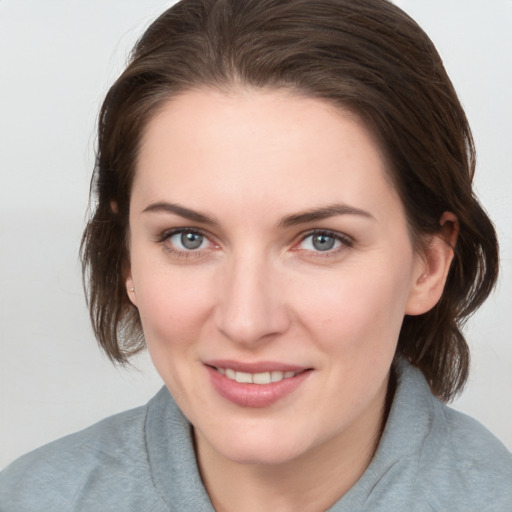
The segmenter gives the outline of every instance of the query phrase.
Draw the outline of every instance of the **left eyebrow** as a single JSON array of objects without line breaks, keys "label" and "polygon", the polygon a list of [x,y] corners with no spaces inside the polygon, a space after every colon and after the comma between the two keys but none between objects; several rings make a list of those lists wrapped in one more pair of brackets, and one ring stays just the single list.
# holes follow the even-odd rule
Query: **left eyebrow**
[{"label": "left eyebrow", "polygon": [[281,219],[278,224],[281,227],[290,227],[341,215],[353,215],[360,216],[376,221],[375,217],[370,212],[341,203],[337,203],[328,206],[316,208],[308,210],[287,216]]}]

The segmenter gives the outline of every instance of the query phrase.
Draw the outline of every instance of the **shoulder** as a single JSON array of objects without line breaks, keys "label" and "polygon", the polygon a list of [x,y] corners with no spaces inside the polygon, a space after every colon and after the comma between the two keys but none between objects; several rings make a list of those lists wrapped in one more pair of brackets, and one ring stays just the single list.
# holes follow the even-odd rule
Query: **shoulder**
[{"label": "shoulder", "polygon": [[15,461],[0,473],[0,502],[4,511],[94,510],[94,504],[111,502],[112,507],[105,506],[104,510],[129,510],[122,505],[128,495],[133,500],[144,489],[152,488],[145,443],[145,428],[147,405],[108,418],[86,429],[53,442],[23,456]]},{"label": "shoulder", "polygon": [[423,492],[435,510],[443,510],[457,498],[459,504],[457,510],[471,510],[501,512],[512,510],[512,455],[503,444],[476,420],[441,403],[432,396],[433,406],[432,428],[422,449],[418,468],[418,472],[422,482]]},{"label": "shoulder", "polygon": [[350,499],[359,506],[351,506],[350,510],[361,509],[375,511],[402,510],[428,512],[512,512],[512,455],[505,446],[477,421],[443,404],[433,396],[422,373],[406,361],[400,360],[396,368],[397,385],[387,422],[374,458],[364,475],[352,491]]}]

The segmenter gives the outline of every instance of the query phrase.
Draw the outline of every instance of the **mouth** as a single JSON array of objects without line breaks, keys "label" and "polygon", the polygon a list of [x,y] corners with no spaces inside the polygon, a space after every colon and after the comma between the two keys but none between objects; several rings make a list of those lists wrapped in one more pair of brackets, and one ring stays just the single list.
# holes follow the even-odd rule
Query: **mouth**
[{"label": "mouth", "polygon": [[290,395],[302,385],[312,373],[313,369],[276,363],[263,363],[253,364],[225,361],[218,361],[205,363],[213,387],[220,396],[238,406],[253,408],[267,407]]}]

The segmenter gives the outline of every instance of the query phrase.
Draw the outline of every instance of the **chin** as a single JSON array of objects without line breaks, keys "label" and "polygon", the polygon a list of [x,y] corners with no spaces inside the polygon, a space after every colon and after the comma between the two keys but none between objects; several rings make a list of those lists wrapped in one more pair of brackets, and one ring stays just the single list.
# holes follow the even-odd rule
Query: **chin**
[{"label": "chin", "polygon": [[227,438],[219,439],[208,439],[206,441],[214,451],[222,457],[234,463],[248,465],[279,465],[288,463],[296,459],[306,452],[310,447],[303,441],[298,441],[305,438],[299,435],[299,439],[294,440],[291,436],[281,433],[273,433],[265,432],[263,428],[256,432],[250,433],[250,429],[247,429],[239,435],[228,434]]}]

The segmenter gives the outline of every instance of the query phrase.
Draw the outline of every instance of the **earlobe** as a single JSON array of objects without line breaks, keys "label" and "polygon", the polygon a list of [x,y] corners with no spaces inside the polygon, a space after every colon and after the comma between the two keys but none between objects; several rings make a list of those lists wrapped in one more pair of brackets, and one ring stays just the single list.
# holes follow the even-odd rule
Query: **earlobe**
[{"label": "earlobe", "polygon": [[126,279],[125,284],[128,297],[132,304],[137,307],[136,299],[135,290],[133,283],[133,280],[131,275],[129,275]]},{"label": "earlobe", "polygon": [[440,219],[441,230],[430,237],[426,244],[423,254],[418,254],[418,263],[407,304],[405,313],[409,315],[419,315],[425,313],[434,307],[441,298],[454,255],[454,251],[459,230],[458,218],[452,212],[445,212]]}]

